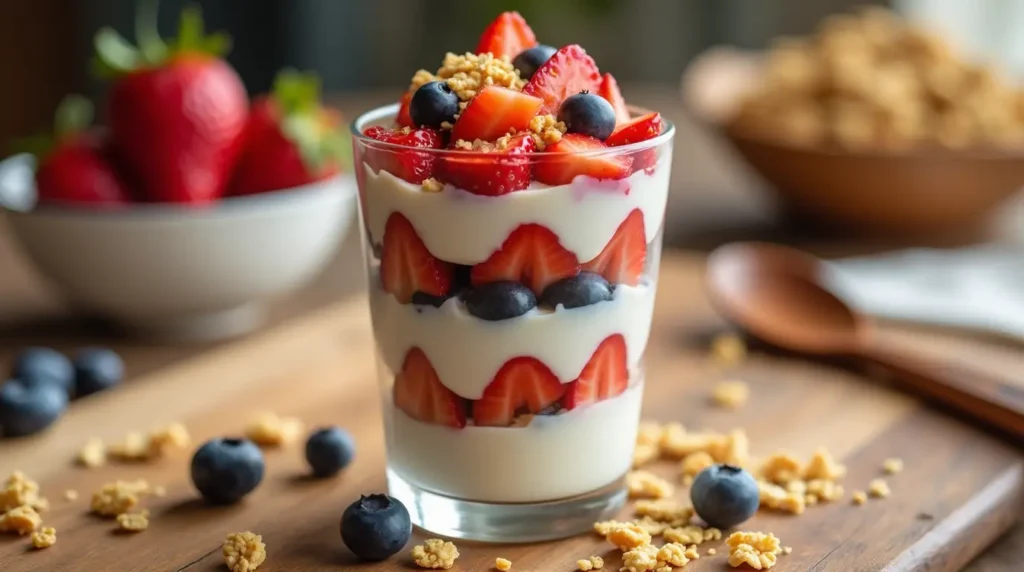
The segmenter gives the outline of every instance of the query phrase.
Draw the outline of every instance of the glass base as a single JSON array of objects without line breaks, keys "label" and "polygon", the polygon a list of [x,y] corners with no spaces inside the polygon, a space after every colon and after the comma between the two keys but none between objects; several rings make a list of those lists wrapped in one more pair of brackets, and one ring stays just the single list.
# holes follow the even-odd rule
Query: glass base
[{"label": "glass base", "polygon": [[621,480],[601,489],[585,495],[547,502],[507,504],[462,500],[428,491],[410,483],[388,468],[387,475],[390,495],[399,500],[408,508],[413,524],[429,532],[451,538],[496,543],[519,543],[544,541],[564,538],[590,531],[595,522],[612,518],[625,504],[628,495]]}]

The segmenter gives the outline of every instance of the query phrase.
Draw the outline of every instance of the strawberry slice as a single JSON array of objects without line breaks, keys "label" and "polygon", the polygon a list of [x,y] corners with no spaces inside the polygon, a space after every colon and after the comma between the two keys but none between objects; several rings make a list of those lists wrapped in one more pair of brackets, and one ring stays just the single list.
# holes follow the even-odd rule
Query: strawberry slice
[{"label": "strawberry slice", "polygon": [[597,92],[601,84],[601,76],[594,60],[578,45],[573,44],[561,48],[543,65],[537,70],[523,89],[523,93],[543,98],[544,104],[540,113],[557,115],[559,107],[566,97],[577,94],[584,90]]},{"label": "strawberry slice", "polygon": [[535,148],[535,141],[529,133],[523,133],[512,137],[507,146],[502,149],[489,152],[471,153],[455,153],[444,156],[438,168],[440,178],[451,185],[477,195],[498,196],[527,188],[531,180],[531,167],[529,155]]},{"label": "strawberry slice", "polygon": [[414,293],[420,292],[433,296],[443,297],[447,295],[451,288],[454,270],[454,266],[431,255],[416,233],[411,223],[402,215],[396,212],[391,214],[386,222],[383,240],[380,272],[383,289],[395,296],[398,301],[404,304],[410,303]]},{"label": "strawberry slice", "polygon": [[460,139],[472,142],[477,139],[484,141],[493,141],[512,131],[525,131],[544,102],[539,98],[499,86],[486,86],[472,99],[456,121],[452,129],[452,140]]},{"label": "strawberry slice", "polygon": [[611,104],[615,112],[616,124],[620,125],[630,122],[631,116],[624,98],[614,77],[609,73],[605,73],[602,77],[601,83],[597,93]]},{"label": "strawberry slice", "polygon": [[400,105],[396,118],[396,122],[399,127],[416,127],[412,120],[410,110],[410,104],[414,91],[407,91],[399,101]]},{"label": "strawberry slice", "polygon": [[631,171],[631,159],[626,155],[614,152],[596,153],[608,147],[596,138],[578,134],[566,134],[556,143],[547,147],[545,152],[562,155],[544,155],[535,164],[534,176],[538,181],[551,185],[562,185],[571,183],[576,176],[585,175],[599,179],[619,179],[627,177]]},{"label": "strawberry slice", "polygon": [[611,239],[598,256],[583,265],[581,269],[600,274],[612,284],[637,285],[645,268],[647,249],[645,227],[643,214],[640,209],[634,209],[620,225]]},{"label": "strawberry slice", "polygon": [[484,391],[482,397],[473,403],[472,410],[473,419],[477,426],[509,426],[520,413],[539,413],[561,399],[565,389],[550,369],[538,360],[531,357],[517,357],[505,363]]},{"label": "strawberry slice", "polygon": [[465,401],[441,383],[429,360],[420,348],[414,347],[407,353],[401,370],[396,377],[393,389],[393,400],[396,407],[412,418],[421,422],[459,428],[466,426]]},{"label": "strawberry slice", "polygon": [[561,245],[557,236],[550,230],[538,224],[525,224],[516,228],[503,243],[500,249],[491,254],[487,260],[472,267],[470,276],[473,286],[491,282],[509,280],[523,283],[539,296],[548,285],[564,278],[577,275],[580,269],[576,256]]},{"label": "strawberry slice", "polygon": [[602,341],[576,380],[568,384],[561,404],[568,410],[616,397],[627,389],[629,381],[626,346],[624,338],[621,334],[615,334]]},{"label": "strawberry slice", "polygon": [[[386,171],[395,176],[414,184],[419,184],[433,175],[436,159],[435,154],[375,146],[368,143],[365,152],[365,160],[375,172]],[[439,149],[443,147],[443,138],[439,132],[428,129],[391,129],[379,126],[371,126],[364,131],[364,135],[378,141],[411,148],[432,149]]]},{"label": "strawberry slice", "polygon": [[534,33],[525,20],[518,12],[510,11],[501,14],[486,28],[479,41],[476,50],[477,54],[489,53],[498,58],[505,56],[511,59],[521,52],[538,44]]},{"label": "strawberry slice", "polygon": [[617,127],[605,142],[609,146],[621,146],[651,139],[661,134],[663,127],[663,122],[659,113],[654,112],[629,121]]}]

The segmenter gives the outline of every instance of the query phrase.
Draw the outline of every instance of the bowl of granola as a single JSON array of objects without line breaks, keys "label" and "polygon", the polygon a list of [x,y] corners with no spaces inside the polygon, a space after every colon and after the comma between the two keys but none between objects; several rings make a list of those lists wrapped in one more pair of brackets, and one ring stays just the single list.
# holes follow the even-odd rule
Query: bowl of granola
[{"label": "bowl of granola", "polygon": [[778,39],[766,53],[720,48],[709,51],[694,61],[683,76],[683,96],[692,115],[721,133],[745,161],[769,183],[783,211],[817,223],[858,233],[908,237],[969,236],[984,230],[1001,205],[1024,184],[1024,93],[993,66],[967,60],[940,34],[906,22],[885,9],[871,8],[855,13],[828,17],[812,37]]}]

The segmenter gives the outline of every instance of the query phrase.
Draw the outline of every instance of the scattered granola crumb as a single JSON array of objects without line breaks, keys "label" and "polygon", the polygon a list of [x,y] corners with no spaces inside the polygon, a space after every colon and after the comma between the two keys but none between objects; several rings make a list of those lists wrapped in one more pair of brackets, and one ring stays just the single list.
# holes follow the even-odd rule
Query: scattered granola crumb
[{"label": "scattered granola crumb", "polygon": [[191,443],[191,437],[186,427],[180,423],[172,423],[166,426],[158,428],[148,435],[147,442],[150,458],[157,458],[165,455],[168,449],[186,449]]},{"label": "scattered granola crumb", "polygon": [[504,558],[496,558],[495,564],[495,568],[501,572],[505,572],[511,569],[512,563],[511,561]]},{"label": "scattered granola crumb", "polygon": [[145,510],[139,513],[124,513],[117,515],[116,519],[119,530],[130,532],[140,532],[146,530],[149,525],[149,512]]},{"label": "scattered granola crumb", "polygon": [[902,459],[898,458],[889,458],[884,461],[882,466],[885,473],[890,475],[895,474],[902,472],[904,467],[904,463]]},{"label": "scattered granola crumb", "polygon": [[700,557],[699,553],[695,544],[690,546],[688,546],[684,554],[688,559],[692,560],[699,559]]},{"label": "scattered granola crumb", "polygon": [[846,467],[836,462],[829,451],[823,447],[819,447],[815,452],[805,470],[804,476],[806,480],[820,479],[833,481],[842,478],[846,473]]},{"label": "scattered granola crumb", "polygon": [[817,500],[828,501],[833,501],[838,500],[844,496],[844,488],[839,484],[832,480],[820,479],[813,479],[806,482],[806,490],[808,494],[815,495]]},{"label": "scattered granola crumb", "polygon": [[150,458],[149,444],[144,434],[138,431],[133,431],[126,434],[121,442],[110,444],[107,448],[107,455],[111,458],[123,461],[144,461]]},{"label": "scattered granola crumb", "polygon": [[43,511],[49,509],[49,503],[39,495],[40,488],[37,482],[29,478],[22,471],[14,471],[4,482],[0,492],[0,513],[22,506],[27,505],[38,511]]},{"label": "scattered granola crumb", "polygon": [[450,569],[454,564],[455,560],[459,557],[459,553],[456,547],[453,543],[444,541],[440,539],[426,539],[423,544],[415,546],[412,551],[412,557],[416,565],[422,568],[433,569]]},{"label": "scattered granola crumb", "polygon": [[694,477],[709,466],[713,465],[715,461],[710,454],[704,451],[699,451],[690,454],[685,457],[681,464],[681,469],[684,476]]},{"label": "scattered granola crumb", "polygon": [[661,453],[660,449],[657,444],[637,443],[634,449],[632,467],[636,469],[659,458]]},{"label": "scattered granola crumb", "polygon": [[45,527],[40,530],[33,532],[31,536],[31,542],[33,547],[38,550],[47,548],[52,546],[57,542],[56,531],[54,527]]},{"label": "scattered granola crumb", "polygon": [[670,482],[647,471],[639,470],[630,471],[626,476],[626,485],[630,498],[649,498],[658,499],[672,496],[676,488]]},{"label": "scattered granola crumb", "polygon": [[93,513],[103,516],[114,517],[123,513],[127,513],[139,504],[140,498],[150,492],[149,484],[143,478],[135,481],[116,481],[107,483],[98,491],[93,494],[91,504],[91,509]]},{"label": "scattered granola crumb", "polygon": [[437,180],[436,178],[431,177],[424,180],[422,184],[422,189],[426,192],[440,192],[443,190],[444,184]]},{"label": "scattered granola crumb", "polygon": [[869,482],[868,489],[868,494],[873,497],[878,498],[885,498],[891,495],[891,491],[885,480],[881,479],[874,479]]},{"label": "scattered granola crumb", "polygon": [[659,548],[649,544],[644,544],[623,552],[622,557],[622,566],[619,572],[644,572],[655,571],[659,566],[658,556]]},{"label": "scattered granola crumb", "polygon": [[770,456],[762,463],[761,472],[763,478],[769,482],[777,484],[782,484],[790,482],[800,478],[804,471],[803,464],[789,452],[781,451]]},{"label": "scattered granola crumb", "polygon": [[738,380],[719,382],[714,388],[712,396],[713,400],[717,405],[728,408],[733,409],[741,407],[747,402],[750,392],[748,384]]},{"label": "scattered granola crumb", "polygon": [[663,428],[661,424],[655,421],[646,420],[648,421],[641,421],[639,425],[636,440],[637,444],[649,444],[659,446],[663,432]]},{"label": "scattered granola crumb", "polygon": [[747,352],[746,344],[737,334],[724,334],[715,337],[712,341],[711,346],[711,359],[716,365],[724,367],[731,367],[739,364],[745,359]]},{"label": "scattered granola crumb", "polygon": [[689,557],[686,555],[687,549],[684,545],[677,543],[668,543],[661,547],[658,551],[656,556],[659,566],[663,566],[668,565],[676,567],[681,567],[686,565],[689,561]]},{"label": "scattered granola crumb", "polygon": [[593,569],[602,569],[604,566],[604,562],[602,557],[598,556],[591,556],[589,559],[592,565]]},{"label": "scattered granola crumb", "polygon": [[167,493],[166,488],[161,485],[155,485],[152,490],[152,494],[156,497],[165,497]]},{"label": "scattered granola crumb", "polygon": [[676,528],[671,528],[665,531],[662,536],[666,541],[675,543],[686,544],[700,544],[704,542],[704,531],[702,527],[695,525],[687,525],[687,526]]},{"label": "scattered granola crumb", "polygon": [[671,527],[669,523],[664,522],[660,522],[651,518],[652,517],[645,516],[633,522],[652,536],[659,536],[667,529]]},{"label": "scattered granola crumb", "polygon": [[587,572],[593,570],[598,570],[603,569],[604,565],[603,557],[598,556],[592,556],[588,559],[581,559],[576,562],[577,569],[583,572]]},{"label": "scattered granola crumb", "polygon": [[863,491],[855,491],[852,495],[852,503],[859,506],[865,504],[867,500],[867,494]]},{"label": "scattered granola crumb", "polygon": [[282,416],[269,412],[265,412],[256,416],[246,429],[245,436],[258,445],[270,447],[275,447],[289,444],[295,441],[301,434],[303,430],[303,424],[299,418]]},{"label": "scattered granola crumb", "polygon": [[666,523],[672,526],[681,526],[688,522],[694,514],[694,509],[689,504],[682,504],[670,499],[660,499],[656,500],[640,500],[635,503],[634,508],[636,516],[648,517],[656,521]]},{"label": "scattered granola crumb", "polygon": [[38,512],[31,505],[23,505],[6,511],[0,517],[0,532],[7,532],[16,533],[20,535],[28,534],[36,530],[41,525],[42,520]]},{"label": "scattered granola crumb", "polygon": [[567,131],[567,127],[564,122],[558,121],[554,115],[547,114],[535,116],[530,122],[529,126],[529,130],[533,135],[538,151],[543,151],[547,146],[558,142]]},{"label": "scattered granola crumb", "polygon": [[784,553],[783,554],[787,555],[791,554],[793,549],[789,546],[785,546],[782,551]]},{"label": "scattered granola crumb", "polygon": [[222,552],[225,564],[231,572],[254,572],[266,559],[266,545],[262,542],[262,537],[249,531],[238,533],[232,533],[227,536],[222,547]]},{"label": "scattered granola crumb", "polygon": [[716,555],[717,553],[716,549],[714,548],[709,548],[707,552],[708,555]]},{"label": "scattered granola crumb", "polygon": [[731,550],[728,561],[731,567],[738,567],[745,564],[756,570],[771,569],[776,563],[778,554],[783,551],[778,538],[773,535],[759,532],[735,532],[726,540]]},{"label": "scattered granola crumb", "polygon": [[79,494],[77,490],[69,489],[64,492],[64,498],[68,501],[74,501],[79,498]]},{"label": "scattered granola crumb", "polygon": [[636,523],[620,523],[613,526],[605,533],[605,540],[624,551],[645,545],[650,544],[652,538],[650,534]]},{"label": "scattered granola crumb", "polygon": [[[92,458],[92,463],[102,463],[108,458],[124,462],[146,462],[165,456],[170,449],[185,449],[191,444],[191,438],[183,423],[173,423],[168,425],[156,428],[147,434],[137,431],[132,431],[126,434],[120,442],[110,444],[104,448],[103,442],[97,439],[91,439],[79,455],[80,461],[87,466],[98,466],[83,460],[87,454]],[[100,462],[101,455],[105,458]]]},{"label": "scattered granola crumb", "polygon": [[447,53],[440,68],[435,75],[420,69],[414,76],[411,85],[418,87],[427,81],[444,80],[456,95],[464,102],[471,100],[484,86],[495,85],[519,91],[525,83],[507,56],[497,58],[490,54],[480,54],[466,53],[462,55]]},{"label": "scattered granola crumb", "polygon": [[764,481],[758,481],[761,506],[771,509],[798,515],[804,513],[806,506],[806,496],[802,493],[793,493],[778,485]]},{"label": "scattered granola crumb", "polygon": [[694,483],[695,477],[690,475],[683,475],[682,479],[681,481],[684,486],[690,486]]},{"label": "scattered granola crumb", "polygon": [[594,532],[601,536],[605,536],[613,529],[621,526],[625,526],[632,523],[629,522],[613,520],[609,520],[607,521],[603,521],[595,522],[593,526]]},{"label": "scattered granola crumb", "polygon": [[98,438],[94,437],[89,439],[79,452],[77,458],[78,464],[87,468],[95,468],[105,464],[107,458],[106,447],[103,441]]}]

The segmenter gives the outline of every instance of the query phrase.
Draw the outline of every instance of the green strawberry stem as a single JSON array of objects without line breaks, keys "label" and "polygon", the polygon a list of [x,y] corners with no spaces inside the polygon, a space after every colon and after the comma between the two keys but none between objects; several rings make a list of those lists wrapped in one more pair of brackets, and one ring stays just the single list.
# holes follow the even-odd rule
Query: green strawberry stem
[{"label": "green strawberry stem", "polygon": [[349,140],[338,126],[325,126],[321,101],[321,80],[315,73],[286,68],[280,71],[275,78],[271,96],[281,113],[281,131],[298,149],[304,163],[313,171],[319,171],[329,164],[337,164],[344,167],[350,154]]},{"label": "green strawberry stem", "polygon": [[84,96],[77,94],[69,94],[63,98],[56,109],[53,130],[49,133],[38,133],[15,142],[11,148],[16,152],[33,154],[40,161],[48,155],[58,143],[86,130],[92,125],[94,114],[94,108],[91,102]]}]

